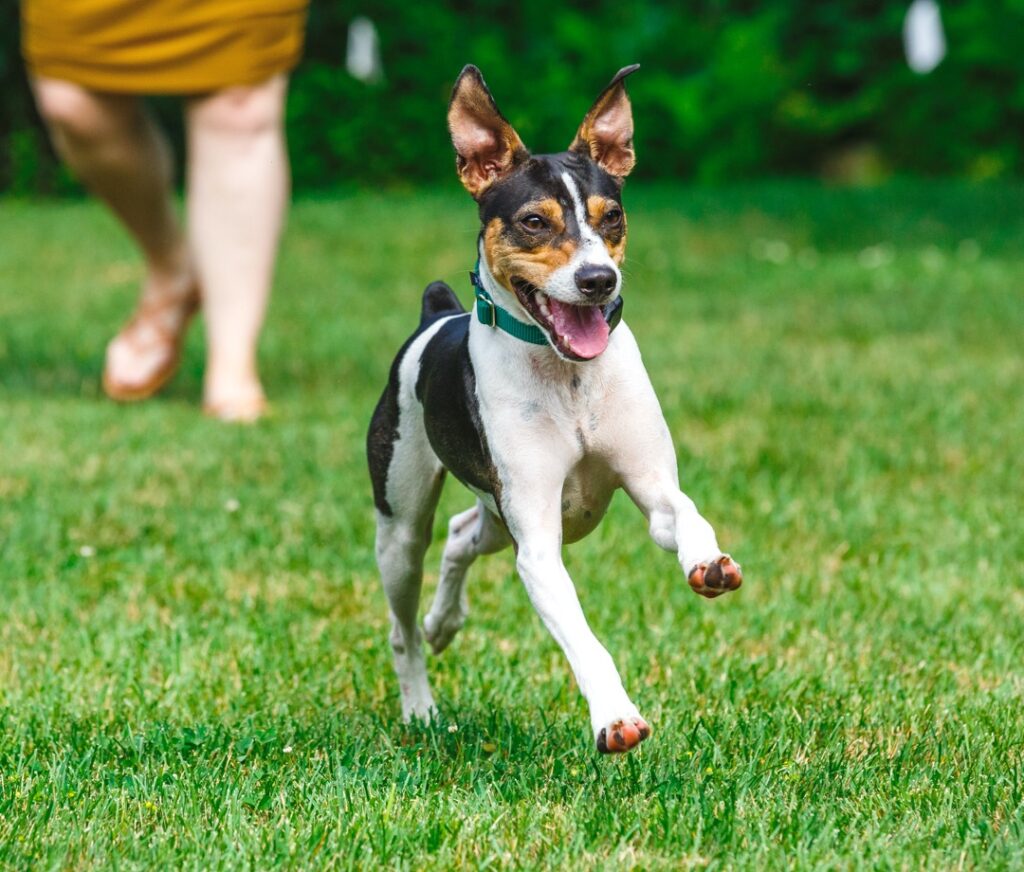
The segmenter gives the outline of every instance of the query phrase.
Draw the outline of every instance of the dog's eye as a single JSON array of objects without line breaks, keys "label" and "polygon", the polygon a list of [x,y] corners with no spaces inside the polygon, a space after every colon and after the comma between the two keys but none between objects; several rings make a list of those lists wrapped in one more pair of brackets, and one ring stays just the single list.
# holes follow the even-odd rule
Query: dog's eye
[{"label": "dog's eye", "polygon": [[602,218],[602,223],[609,227],[618,227],[622,222],[623,214],[621,210],[617,208],[612,208],[605,212]]},{"label": "dog's eye", "polygon": [[530,214],[520,219],[520,224],[526,229],[531,232],[538,232],[547,228],[547,222],[540,215],[534,214]]}]

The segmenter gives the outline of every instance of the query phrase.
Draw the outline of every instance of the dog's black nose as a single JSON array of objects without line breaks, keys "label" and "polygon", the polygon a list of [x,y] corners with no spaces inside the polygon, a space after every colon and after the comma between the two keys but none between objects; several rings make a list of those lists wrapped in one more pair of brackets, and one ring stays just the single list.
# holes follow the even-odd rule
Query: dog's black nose
[{"label": "dog's black nose", "polygon": [[608,266],[587,265],[578,269],[575,274],[575,284],[580,291],[588,296],[602,297],[607,296],[614,291],[617,280],[616,272]]}]

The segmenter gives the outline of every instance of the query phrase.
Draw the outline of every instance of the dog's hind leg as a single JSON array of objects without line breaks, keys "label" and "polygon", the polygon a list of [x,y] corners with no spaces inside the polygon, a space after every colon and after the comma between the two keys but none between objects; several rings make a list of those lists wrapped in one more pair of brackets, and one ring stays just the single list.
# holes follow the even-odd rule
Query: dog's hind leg
[{"label": "dog's hind leg", "polygon": [[398,440],[389,466],[387,487],[388,513],[377,509],[376,556],[391,613],[392,627],[390,638],[400,690],[403,719],[430,719],[436,708],[427,677],[421,634],[417,624],[425,553],[430,543],[434,514],[445,473],[426,441],[425,434],[413,431],[408,438]]},{"label": "dog's hind leg", "polygon": [[464,623],[468,613],[468,605],[465,582],[468,569],[478,556],[497,552],[511,543],[503,524],[479,501],[475,506],[450,518],[448,536],[442,557],[439,583],[430,609],[424,620],[424,633],[435,654],[444,650]]}]

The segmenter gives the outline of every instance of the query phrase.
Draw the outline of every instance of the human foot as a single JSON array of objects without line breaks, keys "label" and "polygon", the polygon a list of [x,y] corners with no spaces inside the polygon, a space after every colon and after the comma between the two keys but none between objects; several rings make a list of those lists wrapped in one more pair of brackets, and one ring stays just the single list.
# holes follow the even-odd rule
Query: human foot
[{"label": "human foot", "polygon": [[143,400],[158,392],[174,375],[179,365],[182,345],[190,322],[200,305],[199,288],[192,269],[185,267],[166,274],[151,271],[146,280],[140,301],[132,317],[107,347],[102,383],[104,390],[111,399],[123,402]]},{"label": "human foot", "polygon": [[218,377],[208,377],[205,387],[203,409],[205,414],[222,421],[232,423],[252,423],[263,417],[268,412],[268,404],[260,382],[253,374],[229,379]]}]

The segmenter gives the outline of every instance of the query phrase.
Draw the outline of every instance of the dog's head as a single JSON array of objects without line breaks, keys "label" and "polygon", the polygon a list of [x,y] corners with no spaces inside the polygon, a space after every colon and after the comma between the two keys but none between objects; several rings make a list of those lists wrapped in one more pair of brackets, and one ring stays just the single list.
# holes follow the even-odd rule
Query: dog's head
[{"label": "dog's head", "polygon": [[531,155],[511,125],[500,113],[478,69],[472,65],[465,67],[455,84],[447,116],[460,180],[479,205],[483,250],[489,271],[527,317],[540,326],[559,355],[571,360],[590,360],[605,350],[610,332],[602,310],[620,294],[622,264],[626,242],[626,221],[621,201],[621,186],[634,165],[632,112],[623,81],[637,66],[622,68],[592,105],[567,152],[549,155]]}]

